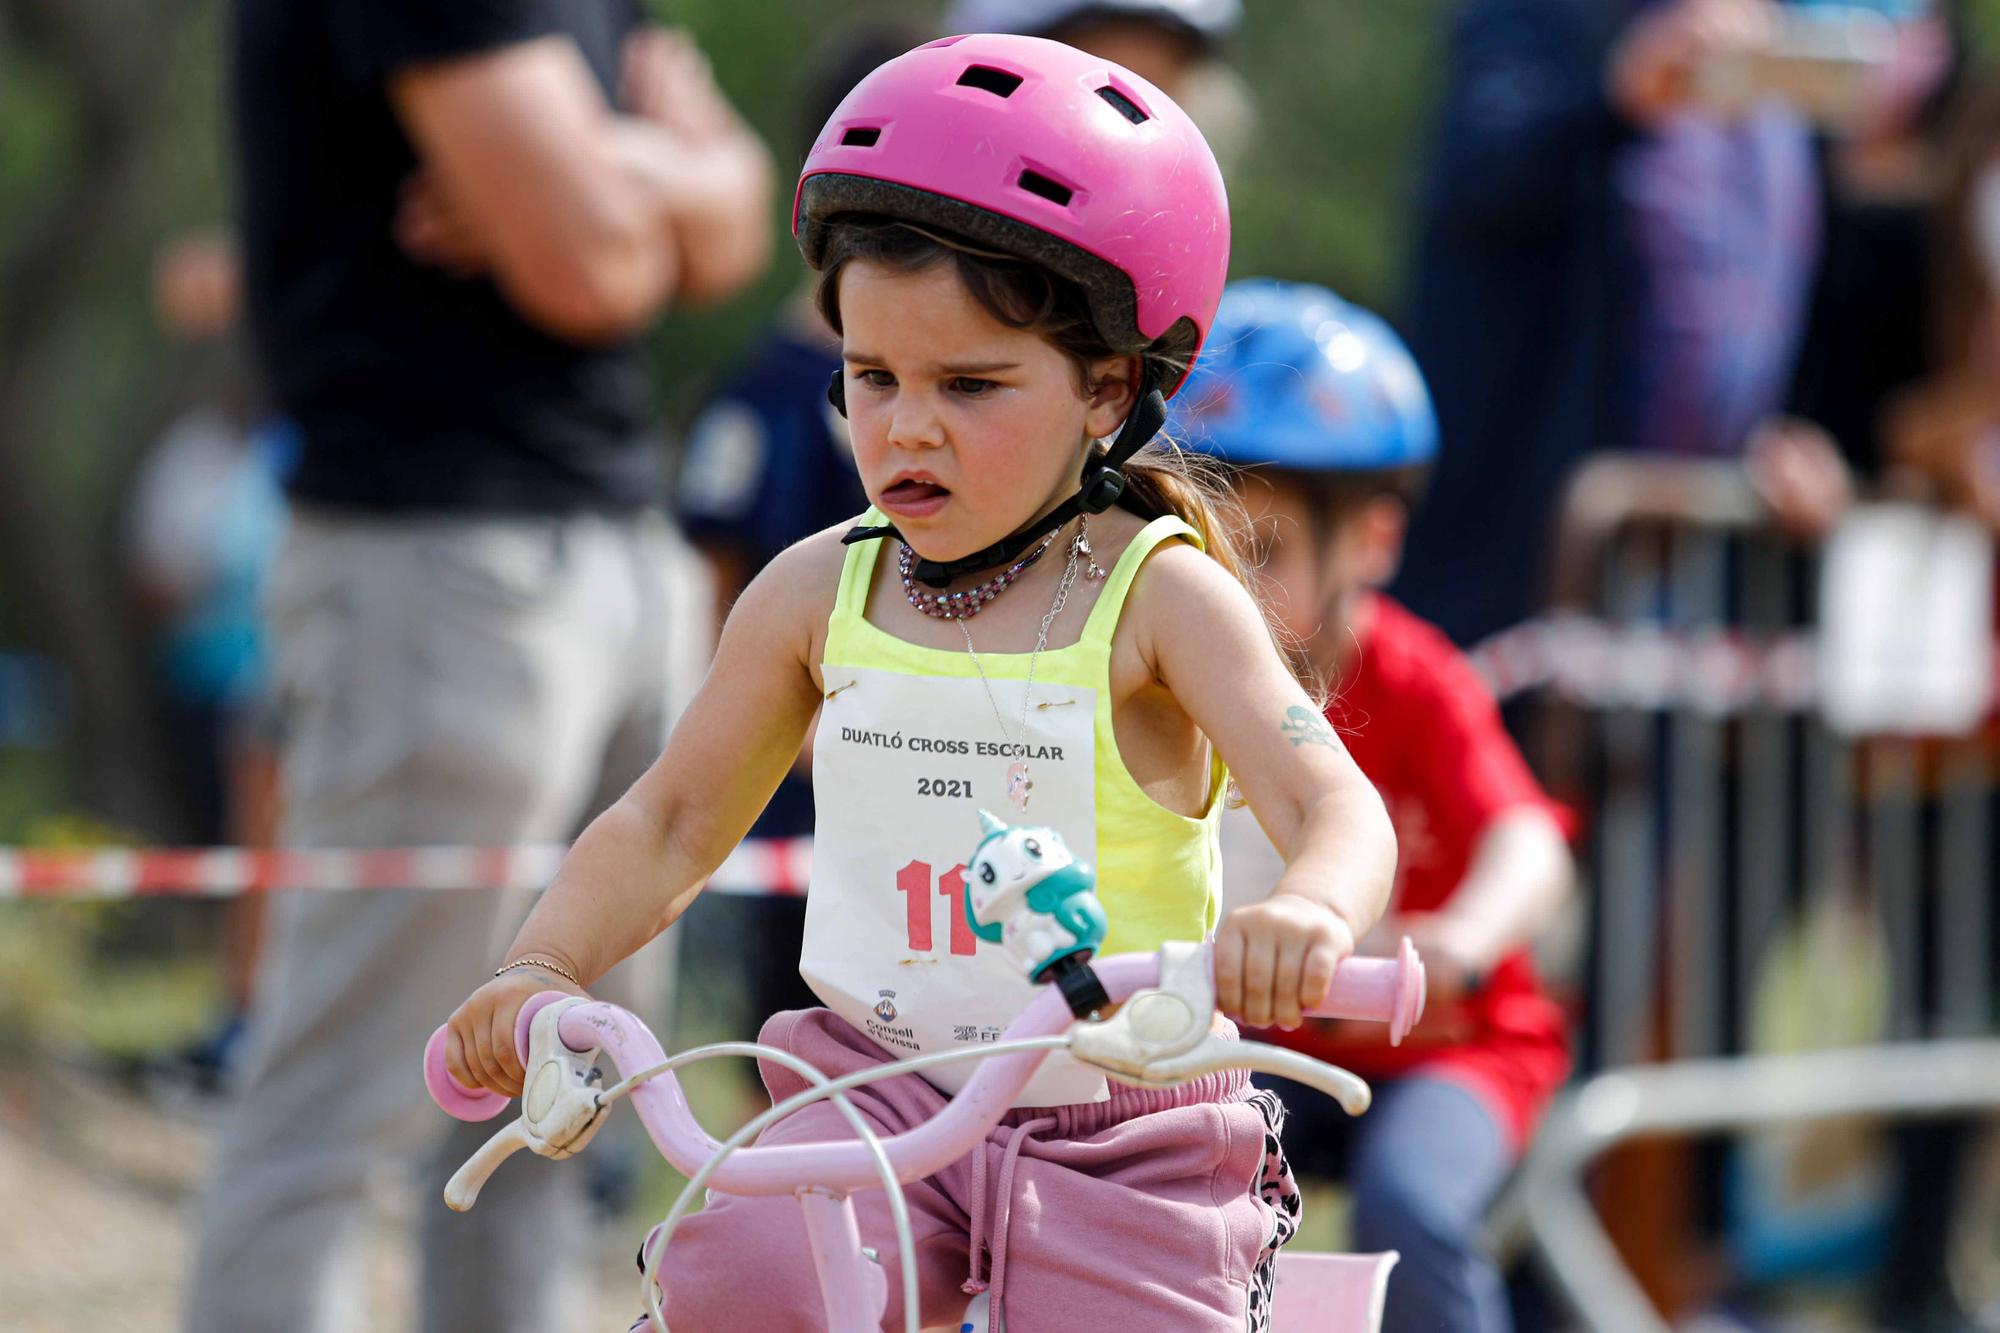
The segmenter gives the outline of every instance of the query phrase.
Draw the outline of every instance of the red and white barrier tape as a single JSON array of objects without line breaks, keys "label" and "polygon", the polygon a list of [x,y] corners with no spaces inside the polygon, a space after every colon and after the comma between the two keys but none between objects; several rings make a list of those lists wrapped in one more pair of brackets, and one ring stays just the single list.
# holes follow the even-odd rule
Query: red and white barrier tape
[{"label": "red and white barrier tape", "polygon": [[[1809,633],[1791,630],[1759,636],[1729,626],[1690,631],[1643,622],[1620,624],[1578,614],[1527,621],[1483,641],[1468,655],[1501,700],[1541,689],[1585,708],[1661,712],[1685,710],[1716,717],[1762,709],[1799,713],[1816,707],[1819,691],[1815,641]],[[274,889],[461,889],[541,888],[552,877],[566,849],[562,844],[371,849],[107,848],[53,851],[0,848],[0,898],[115,899],[153,896],[228,897]],[[811,838],[748,840],[732,853],[708,884],[711,891],[762,896],[804,894],[810,874]]]},{"label": "red and white barrier tape", "polygon": [[[527,844],[514,846],[359,849],[256,849],[229,847],[173,849],[96,847],[76,850],[39,850],[0,847],[0,899],[106,900],[145,897],[232,897],[269,890],[450,889],[542,888],[552,877],[567,847],[561,844]],[[746,840],[725,861],[708,883],[709,891],[758,896],[796,896],[804,893],[810,876],[811,838]]]}]

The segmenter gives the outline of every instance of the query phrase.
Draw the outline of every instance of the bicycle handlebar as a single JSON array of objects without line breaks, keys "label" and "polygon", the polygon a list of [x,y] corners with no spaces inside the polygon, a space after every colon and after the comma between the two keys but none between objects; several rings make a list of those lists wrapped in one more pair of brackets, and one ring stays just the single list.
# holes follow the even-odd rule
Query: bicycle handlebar
[{"label": "bicycle handlebar", "polygon": [[[881,1142],[897,1177],[907,1183],[933,1174],[967,1153],[1006,1113],[1048,1052],[1029,1051],[998,1055],[986,1060],[968,1083],[931,1121]],[[849,1142],[752,1146],[734,1152],[711,1176],[711,1187],[732,1195],[791,1195],[803,1180],[835,1192],[879,1186],[876,1161],[862,1142]],[[1406,940],[1397,959],[1351,958],[1341,964],[1323,1002],[1310,1011],[1312,1016],[1387,1022],[1392,1042],[1399,1042],[1421,1015],[1424,1001],[1423,969]],[[650,1069],[666,1060],[661,1045],[641,1020],[617,1006],[592,1000],[562,1011],[556,1031],[562,1044],[578,1055],[601,1048],[621,1073]],[[632,1087],[630,1098],[653,1143],[678,1170],[692,1175],[722,1147],[698,1123],[676,1078],[670,1072]],[[444,1066],[442,1026],[426,1045],[425,1083],[440,1107],[461,1120],[485,1120],[505,1109],[509,1099],[458,1085]],[[1093,967],[1114,1004],[1161,982],[1161,957],[1156,954],[1127,954],[1097,959]],[[1001,1040],[1060,1035],[1075,1021],[1061,995],[1052,987],[1042,989]],[[525,1065],[533,1019],[546,1005],[575,997],[552,991],[532,998],[521,1010],[515,1037]],[[1203,945],[1203,967],[1212,975],[1212,951]]]}]

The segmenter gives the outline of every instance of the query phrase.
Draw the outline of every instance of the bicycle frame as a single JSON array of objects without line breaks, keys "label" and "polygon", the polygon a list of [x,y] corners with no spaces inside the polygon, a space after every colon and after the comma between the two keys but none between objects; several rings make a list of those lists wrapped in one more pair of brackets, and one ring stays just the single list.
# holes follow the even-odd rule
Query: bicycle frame
[{"label": "bicycle frame", "polygon": [[[967,1155],[999,1122],[1049,1052],[1045,1049],[993,1055],[930,1122],[872,1145],[860,1141],[741,1147],[713,1166],[709,1188],[749,1196],[797,1195],[803,1209],[831,1330],[842,1333],[879,1329],[887,1295],[885,1271],[862,1247],[850,1194],[881,1185],[883,1159],[898,1182],[921,1180]],[[486,1176],[521,1146],[552,1156],[568,1156],[594,1131],[606,1101],[590,1082],[587,1067],[601,1050],[621,1073],[653,1070],[668,1063],[660,1044],[642,1021],[619,1007],[548,991],[523,1006],[515,1035],[530,1077],[522,1120],[497,1135],[455,1174],[446,1199],[455,1209],[469,1208]],[[1180,1039],[1154,1060],[1142,1048],[1131,1064],[1104,1066],[1126,1081],[1177,1083],[1221,1067],[1260,1068],[1316,1084],[1356,1112],[1367,1104],[1367,1087],[1353,1076],[1292,1052],[1252,1042],[1225,1042],[1207,1035],[1214,1005],[1210,946],[1169,946],[1158,953],[1101,957],[1092,965],[1114,1004],[1176,995],[1200,1026],[1192,1040]],[[1424,997],[1423,968],[1406,940],[1396,959],[1351,958],[1342,964],[1315,1016],[1387,1022],[1395,1042],[1420,1018]],[[702,1129],[670,1069],[632,1087],[628,1096],[657,1149],[678,1169],[692,1177],[725,1147]],[[490,1119],[509,1103],[493,1093],[469,1094],[444,1071],[441,1027],[426,1051],[426,1082],[439,1106],[462,1120]],[[1110,1025],[1078,1024],[1058,992],[1044,988],[1003,1036],[1002,1043]],[[550,1005],[562,1005],[546,1032],[534,1038],[535,1018]],[[551,1090],[559,1077],[573,1094],[569,1113]],[[545,1138],[528,1117],[567,1127]],[[543,1077],[552,1064],[568,1073]]]}]

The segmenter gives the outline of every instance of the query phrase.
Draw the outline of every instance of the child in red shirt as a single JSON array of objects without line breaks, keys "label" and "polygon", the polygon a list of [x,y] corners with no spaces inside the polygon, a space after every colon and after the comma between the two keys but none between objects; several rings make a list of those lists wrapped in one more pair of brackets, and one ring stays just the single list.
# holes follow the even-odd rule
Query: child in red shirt
[{"label": "child in red shirt", "polygon": [[[1269,588],[1302,662],[1330,686],[1327,716],[1388,805],[1399,839],[1399,868],[1389,914],[1373,938],[1384,951],[1405,933],[1426,958],[1431,990],[1426,1021],[1397,1049],[1363,1026],[1319,1022],[1269,1037],[1359,1072],[1377,1086],[1375,1109],[1350,1127],[1312,1096],[1286,1098],[1298,1116],[1285,1132],[1286,1149],[1301,1172],[1338,1164],[1344,1146],[1358,1249],[1399,1251],[1384,1329],[1491,1330],[1510,1327],[1503,1290],[1479,1242],[1481,1216],[1570,1067],[1563,1014],[1543,992],[1525,944],[1562,906],[1572,875],[1561,810],[1544,795],[1502,726],[1495,703],[1469,663],[1438,631],[1377,591],[1395,572],[1411,502],[1436,451],[1437,426],[1419,371],[1399,339],[1380,319],[1319,288],[1250,280],[1229,288],[1177,424],[1184,443],[1244,468],[1238,482]],[[1248,818],[1224,825],[1224,851],[1229,894],[1264,892],[1282,861]]]}]

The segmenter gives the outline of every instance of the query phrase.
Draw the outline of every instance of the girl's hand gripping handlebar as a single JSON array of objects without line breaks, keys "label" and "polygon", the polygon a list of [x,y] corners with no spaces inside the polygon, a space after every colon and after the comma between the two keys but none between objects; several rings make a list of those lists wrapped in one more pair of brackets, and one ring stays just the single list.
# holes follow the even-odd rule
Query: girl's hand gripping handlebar
[{"label": "girl's hand gripping handlebar", "polygon": [[[581,1150],[597,1132],[605,1114],[596,1049],[576,1053],[562,1041],[558,1029],[563,1011],[592,1001],[547,991],[524,1004],[516,1023],[516,1043],[526,1071],[520,1117],[491,1139],[453,1175],[445,1190],[445,1203],[458,1212],[471,1208],[487,1178],[511,1155],[525,1147],[544,1157],[567,1158]],[[443,1051],[446,1029],[440,1027],[427,1044],[424,1069],[427,1088],[441,1109],[467,1122],[493,1118],[510,1104],[507,1098],[485,1091],[472,1092],[459,1085],[446,1069]]]},{"label": "girl's hand gripping handlebar", "polygon": [[[1123,1081],[1149,1086],[1178,1085],[1203,1074],[1229,1068],[1244,1068],[1288,1078],[1318,1088],[1354,1116],[1367,1111],[1372,1096],[1367,1084],[1353,1074],[1297,1052],[1259,1042],[1228,1040],[1215,1036],[1211,1028],[1215,1005],[1212,956],[1208,945],[1168,944],[1160,952],[1160,984],[1135,993],[1109,1020],[1077,1025],[1072,1034],[1072,1054]],[[1425,988],[1423,966],[1406,938],[1394,960],[1351,958],[1342,963],[1316,1015],[1388,1021],[1392,1043],[1399,1043],[1422,1014]]]}]

